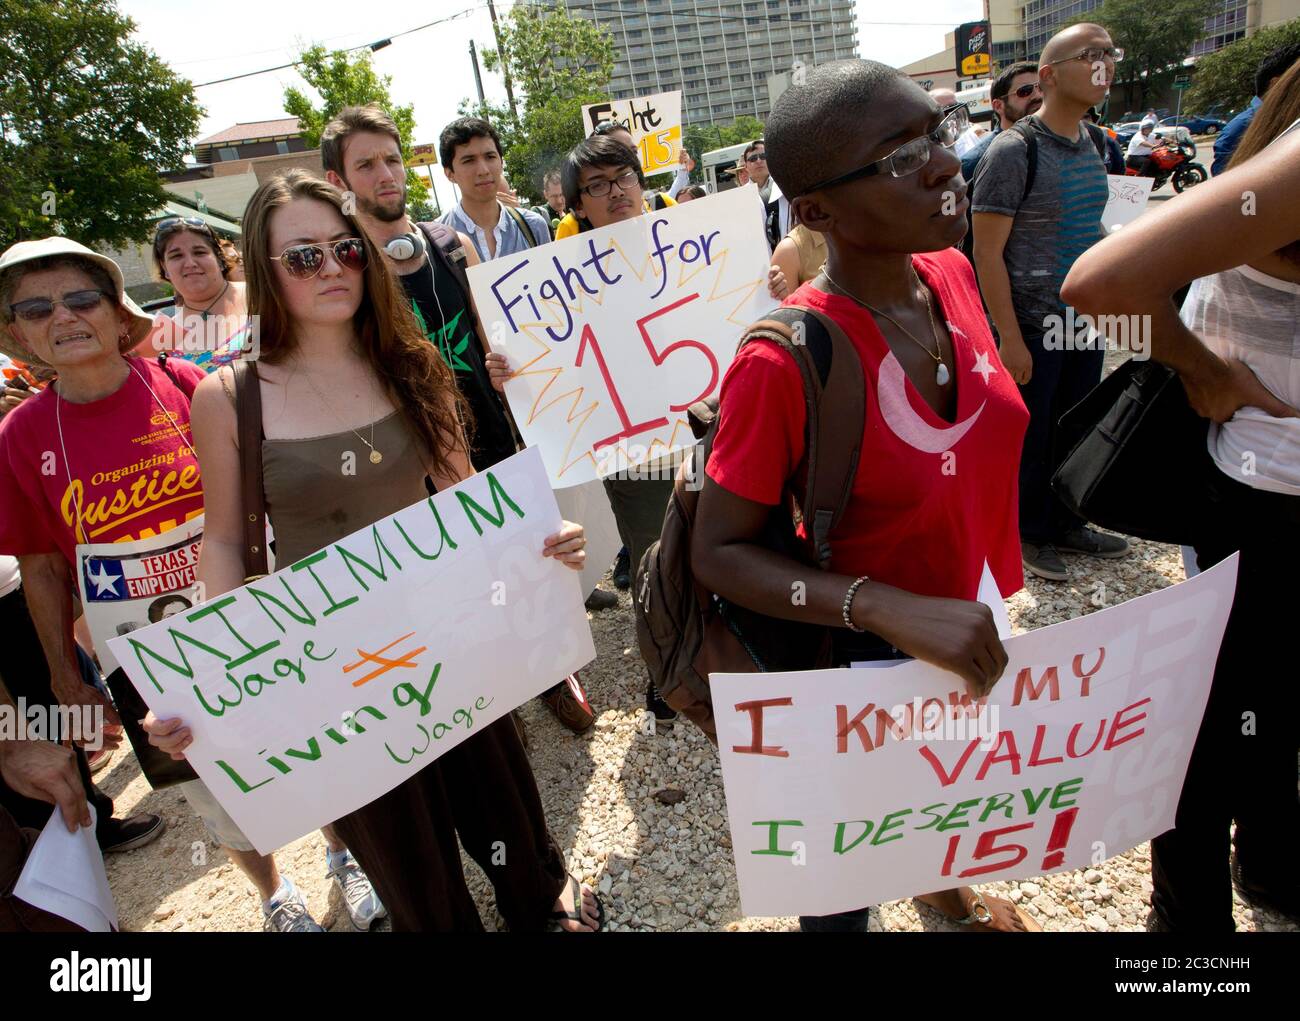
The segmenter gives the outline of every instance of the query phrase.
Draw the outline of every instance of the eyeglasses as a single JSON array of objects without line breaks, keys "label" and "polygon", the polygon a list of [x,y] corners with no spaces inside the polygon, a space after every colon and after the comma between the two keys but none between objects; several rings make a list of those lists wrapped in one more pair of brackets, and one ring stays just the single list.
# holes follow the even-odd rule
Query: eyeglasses
[{"label": "eyeglasses", "polygon": [[174,231],[184,229],[191,229],[205,234],[212,235],[211,227],[201,217],[184,217],[175,216],[161,219],[156,226],[155,239],[160,238]]},{"label": "eyeglasses", "polygon": [[578,190],[594,198],[604,197],[610,193],[611,186],[617,185],[619,192],[624,195],[632,188],[633,182],[639,182],[638,174],[634,170],[628,169],[612,180],[600,179]]},{"label": "eyeglasses", "polygon": [[358,238],[348,238],[330,242],[298,245],[285,249],[277,259],[290,275],[299,280],[311,279],[318,275],[325,262],[325,250],[331,250],[335,259],[342,267],[357,271],[364,269],[368,261],[364,242]]},{"label": "eyeglasses", "polygon": [[1088,48],[1073,56],[1047,63],[1051,65],[1078,60],[1092,64],[1099,63],[1105,60],[1115,63],[1121,62],[1124,58],[1124,49],[1120,47],[1107,48],[1094,47]]},{"label": "eyeglasses", "polygon": [[1014,90],[1016,97],[1022,99],[1026,99],[1036,91],[1040,93],[1042,92],[1041,82],[1032,82],[1024,85]]},{"label": "eyeglasses", "polygon": [[754,152],[745,157],[745,161],[751,163],[759,161],[765,161],[765,153]]},{"label": "eyeglasses", "polygon": [[76,313],[88,312],[98,307],[102,300],[111,296],[97,289],[87,289],[65,293],[61,299],[34,298],[11,304],[10,309],[12,316],[31,322],[42,321],[53,314],[54,306],[62,304],[70,311]]},{"label": "eyeglasses", "polygon": [[907,176],[918,171],[929,162],[935,145],[951,148],[959,137],[970,127],[969,112],[964,104],[959,104],[950,110],[935,130],[901,145],[887,156],[839,176],[819,183],[803,190],[802,194],[837,186],[864,177],[872,176],[886,171],[896,178]]}]

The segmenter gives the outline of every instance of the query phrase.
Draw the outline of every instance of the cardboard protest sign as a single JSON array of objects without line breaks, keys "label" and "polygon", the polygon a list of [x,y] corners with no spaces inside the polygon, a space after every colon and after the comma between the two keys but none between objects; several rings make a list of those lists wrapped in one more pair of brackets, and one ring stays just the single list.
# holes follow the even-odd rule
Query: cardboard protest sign
[{"label": "cardboard protest sign", "polygon": [[1144,212],[1148,203],[1154,182],[1154,178],[1131,176],[1108,175],[1109,197],[1103,212],[1101,221],[1105,232],[1111,233],[1130,223]]},{"label": "cardboard protest sign", "polygon": [[469,278],[477,308],[493,349],[507,355],[516,375],[506,383],[505,394],[526,442],[539,447],[554,487],[569,487],[652,461],[694,442],[685,414],[691,404],[717,392],[744,327],[761,318],[774,304],[766,291],[767,253],[756,190],[752,185],[669,209],[651,213],[469,268]]},{"label": "cardboard protest sign", "polygon": [[78,581],[83,608],[104,673],[109,674],[119,666],[109,643],[114,639],[193,607],[200,600],[196,578],[204,520],[200,515],[163,534],[130,542],[77,545]]},{"label": "cardboard protest sign", "polygon": [[537,451],[528,450],[262,579],[112,642],[113,652],[157,717],[184,719],[195,737],[185,756],[259,851],[267,853],[376,799],[464,740],[595,657],[577,573],[541,555],[544,539],[558,528],[561,519]]},{"label": "cardboard protest sign", "polygon": [[743,912],[755,916],[824,915],[984,880],[1013,880],[1099,863],[1171,827],[1236,585],[1236,556],[1192,580],[1089,615],[1009,639],[1007,671],[985,700],[971,700],[957,676],[916,660],[889,669],[711,675],[710,679]]},{"label": "cardboard protest sign", "polygon": [[676,91],[629,99],[615,100],[582,106],[584,135],[589,135],[603,123],[616,122],[628,128],[640,155],[643,172],[647,175],[676,170],[682,142],[681,91]]}]

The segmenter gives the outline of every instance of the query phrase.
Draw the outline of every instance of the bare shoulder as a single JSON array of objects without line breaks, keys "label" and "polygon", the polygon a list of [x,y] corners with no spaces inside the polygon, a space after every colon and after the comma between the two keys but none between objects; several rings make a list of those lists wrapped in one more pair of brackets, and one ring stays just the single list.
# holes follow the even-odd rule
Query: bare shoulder
[{"label": "bare shoulder", "polygon": [[223,366],[216,371],[207,375],[198,383],[194,391],[191,406],[191,419],[213,426],[224,423],[233,424],[235,417],[233,394],[233,369],[229,366]]}]

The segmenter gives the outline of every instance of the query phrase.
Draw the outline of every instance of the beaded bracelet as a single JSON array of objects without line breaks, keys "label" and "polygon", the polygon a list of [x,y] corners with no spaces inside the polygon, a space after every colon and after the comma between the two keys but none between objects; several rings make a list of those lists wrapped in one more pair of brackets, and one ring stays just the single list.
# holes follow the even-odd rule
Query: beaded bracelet
[{"label": "beaded bracelet", "polygon": [[851,585],[845,596],[842,608],[842,615],[845,626],[856,633],[865,633],[866,629],[856,626],[851,617],[851,604],[858,589],[862,584],[870,579],[866,575],[858,577]]}]

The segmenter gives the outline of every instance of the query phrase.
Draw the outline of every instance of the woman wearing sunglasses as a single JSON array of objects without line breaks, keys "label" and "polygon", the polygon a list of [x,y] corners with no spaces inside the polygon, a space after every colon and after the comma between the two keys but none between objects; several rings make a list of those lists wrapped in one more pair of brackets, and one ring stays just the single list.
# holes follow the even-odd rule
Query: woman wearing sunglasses
[{"label": "woman wearing sunglasses", "polygon": [[167,217],[157,224],[152,250],[156,271],[176,292],[175,316],[158,316],[158,332],[150,341],[160,351],[175,353],[210,371],[247,354],[254,338],[252,323],[247,314],[245,284],[232,278],[231,262],[208,224],[199,217]]},{"label": "woman wearing sunglasses", "polygon": [[[754,341],[741,349],[721,385],[720,421],[699,500],[692,542],[693,573],[707,590],[761,614],[834,628],[837,663],[916,657],[955,673],[972,696],[986,695],[1008,663],[990,608],[975,600],[986,571],[1005,597],[1022,588],[1015,497],[1019,447],[1028,414],[993,345],[970,265],[954,247],[966,230],[966,187],[953,146],[969,123],[964,105],[946,111],[903,73],[876,62],[848,59],[816,67],[779,99],[765,126],[771,170],[800,222],[826,237],[828,255],[824,270],[785,301],[824,313],[842,327],[860,357],[867,397],[861,450],[843,519],[830,533],[831,570],[819,572],[762,544],[772,511],[795,488],[806,449],[802,375],[787,353],[769,341]],[[1008,901],[960,886],[917,898],[973,931],[1024,931],[1037,925]],[[866,906],[843,914],[800,919],[804,930],[866,931]],[[791,591],[806,595],[796,606]]]},{"label": "woman wearing sunglasses", "polygon": [[[261,317],[261,353],[250,377],[261,392],[264,487],[280,563],[290,563],[473,474],[460,417],[465,411],[449,369],[424,338],[395,279],[355,219],[343,213],[343,193],[297,169],[267,182],[252,196],[244,218],[250,313]],[[512,721],[506,716],[452,749],[392,791],[334,823],[390,908],[396,930],[477,930],[482,924],[461,872],[457,835],[494,883],[499,908],[513,931],[540,929],[550,919],[575,932],[598,929],[603,914],[594,895],[566,875],[563,856],[548,832],[533,774]],[[227,366],[202,382],[195,396],[195,431],[210,494],[199,574],[210,598],[243,584],[243,508],[232,369]],[[575,570],[585,561],[582,527],[566,523],[537,555],[555,557]],[[180,757],[193,738],[181,720],[150,720],[146,724],[157,747]],[[354,476],[338,468],[347,452],[361,453]],[[498,840],[509,849],[505,865],[493,859]]]}]

